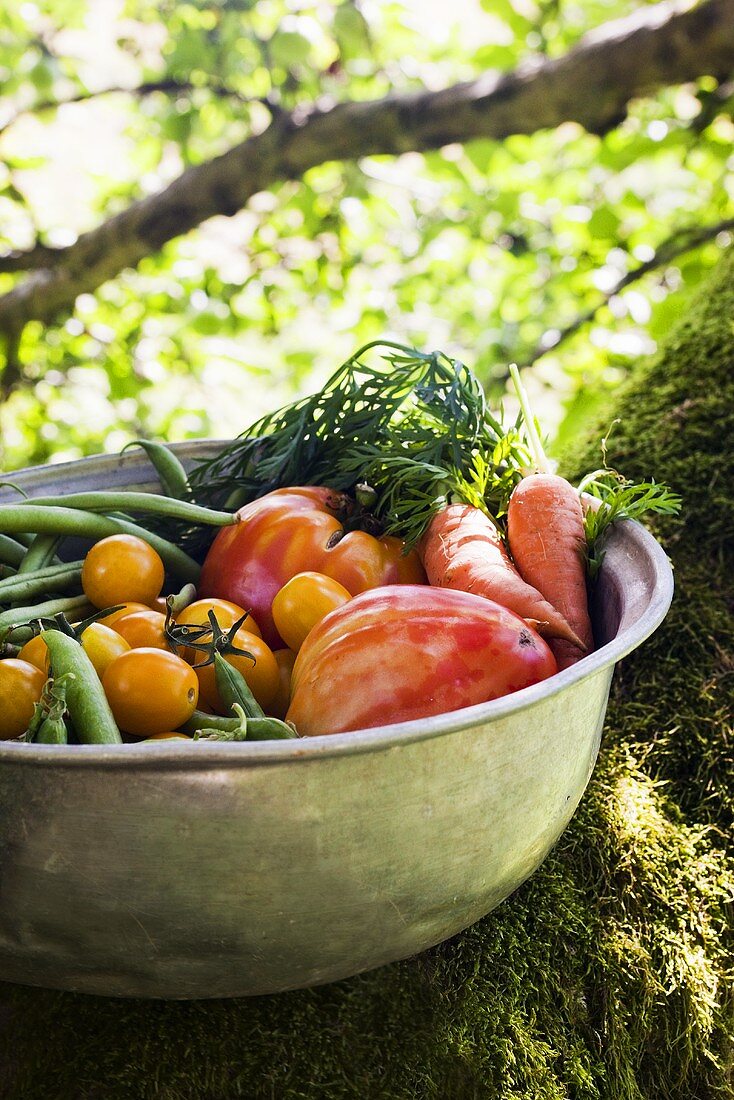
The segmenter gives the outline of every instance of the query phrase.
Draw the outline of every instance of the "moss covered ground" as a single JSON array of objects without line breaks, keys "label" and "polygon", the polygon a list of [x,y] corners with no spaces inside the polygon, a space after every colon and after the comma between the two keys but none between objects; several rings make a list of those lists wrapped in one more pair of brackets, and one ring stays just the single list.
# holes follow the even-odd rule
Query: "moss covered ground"
[{"label": "moss covered ground", "polygon": [[[654,475],[683,493],[683,516],[656,525],[675,565],[677,592],[667,623],[616,673],[600,761],[570,828],[539,871],[500,908],[463,934],[417,958],[332,986],[268,998],[190,1003],[116,1001],[0,985],[0,1096],[5,1100],[223,1100],[231,1098],[436,1098],[440,1100],[728,1100],[734,1096],[732,962],[732,825],[734,749],[734,253],[722,261],[708,287],[653,362],[639,366],[613,412],[622,419],[609,440],[609,461],[633,478]],[[565,463],[573,474],[599,465],[598,431],[586,451]]]}]

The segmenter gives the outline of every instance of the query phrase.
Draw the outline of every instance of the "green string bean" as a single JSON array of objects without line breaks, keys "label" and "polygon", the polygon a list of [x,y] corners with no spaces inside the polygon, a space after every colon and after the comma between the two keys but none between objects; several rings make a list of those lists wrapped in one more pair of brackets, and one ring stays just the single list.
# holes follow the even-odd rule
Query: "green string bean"
[{"label": "green string bean", "polygon": [[95,610],[84,595],[60,598],[30,606],[12,608],[0,613],[0,643],[13,630],[13,643],[30,640],[34,633],[33,628],[28,626],[26,630],[17,629],[40,618],[51,618],[60,613],[78,618],[82,618],[91,611]]},{"label": "green string bean", "polygon": [[0,604],[16,604],[22,600],[27,602],[48,592],[61,592],[79,582],[81,577],[82,560],[44,567],[32,573],[17,573],[0,581]]},{"label": "green string bean", "polygon": [[[43,496],[33,498],[26,503],[33,506],[78,508],[86,511],[108,513],[113,511],[150,513],[201,525],[218,526],[228,526],[237,522],[237,516],[233,513],[215,510],[157,494],[129,491],[91,491],[52,497]],[[0,509],[14,506],[0,504]]]},{"label": "green string bean", "polygon": [[121,454],[131,447],[138,446],[144,450],[155,469],[165,494],[169,497],[181,500],[185,499],[189,494],[188,476],[181,462],[167,446],[159,442],[148,440],[138,439],[128,444],[122,449]]},{"label": "green string bean", "polygon": [[19,567],[26,555],[27,549],[21,542],[4,534],[0,534],[0,560],[3,564],[15,567]]},{"label": "green string bean", "polygon": [[200,567],[190,556],[172,543],[131,522],[63,506],[51,506],[40,504],[23,503],[8,505],[0,505],[0,533],[11,534],[20,531],[29,531],[66,536],[74,536],[98,539],[121,533],[132,534],[144,540],[157,551],[168,570],[185,580],[194,583],[199,579]]},{"label": "green string bean", "polygon": [[38,533],[34,537],[17,571],[21,574],[31,573],[52,563],[55,556],[56,549],[60,538],[54,534]]}]

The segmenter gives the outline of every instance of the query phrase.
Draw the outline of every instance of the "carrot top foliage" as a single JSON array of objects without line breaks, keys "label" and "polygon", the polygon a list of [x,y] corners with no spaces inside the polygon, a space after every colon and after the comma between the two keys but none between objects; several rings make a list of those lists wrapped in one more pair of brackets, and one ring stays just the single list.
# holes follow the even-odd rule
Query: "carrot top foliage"
[{"label": "carrot top foliage", "polygon": [[[193,499],[212,506],[237,507],[278,488],[296,484],[323,484],[353,493],[363,483],[375,490],[370,516],[388,533],[400,536],[412,545],[422,536],[434,514],[451,499],[482,508],[503,530],[508,498],[540,449],[538,431],[529,412],[509,426],[490,411],[481,383],[468,367],[440,351],[424,352],[388,341],[374,341],[355,352],[329,379],[322,390],[263,417],[191,473]],[[600,470],[592,486],[601,503],[588,528],[591,547],[615,518],[635,518],[651,512],[676,510],[678,498],[653,481],[635,486]],[[382,352],[377,365],[370,361],[369,352]]]}]

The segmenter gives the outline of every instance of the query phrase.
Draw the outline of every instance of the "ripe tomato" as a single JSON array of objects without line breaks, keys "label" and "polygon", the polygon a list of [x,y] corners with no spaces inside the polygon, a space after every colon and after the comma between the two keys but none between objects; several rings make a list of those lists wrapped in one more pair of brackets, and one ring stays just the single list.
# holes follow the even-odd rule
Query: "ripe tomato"
[{"label": "ripe tomato", "polygon": [[378,586],[400,583],[425,584],[425,575],[416,552],[405,555],[403,540],[387,536],[378,538],[358,530],[346,532],[338,516],[347,511],[348,497],[325,487],[311,486],[277,490],[243,507],[239,512],[240,522],[223,529],[217,534],[203,565],[200,581],[200,593],[205,596],[220,596],[250,609],[268,644],[275,647],[283,644],[271,615],[271,605],[276,594],[295,574],[313,570],[329,576],[341,584],[353,595]]},{"label": "ripe tomato", "polygon": [[[175,616],[178,625],[199,626],[209,626],[208,612],[213,610],[218,624],[223,631],[227,630],[239,619],[246,614],[246,609],[228,600],[216,598],[195,600]],[[259,637],[262,633],[252,617],[249,613],[242,626],[245,630]]]},{"label": "ripe tomato", "polygon": [[88,551],[82,567],[82,587],[90,602],[100,609],[128,601],[135,601],[147,605],[159,595],[164,582],[164,565],[158,553],[142,539],[129,534],[117,534],[100,540]]},{"label": "ripe tomato", "polygon": [[18,654],[18,659],[25,661],[34,666],[41,671],[47,674],[49,668],[48,649],[44,640],[38,634],[23,645]]},{"label": "ripe tomato", "polygon": [[40,698],[47,677],[45,673],[29,662],[15,658],[0,660],[0,739],[13,739],[22,735],[27,729],[34,710],[34,705]]},{"label": "ripe tomato", "polygon": [[328,616],[312,631],[299,653],[293,672],[291,702],[287,715],[302,735],[327,734],[362,729],[444,713],[503,696],[544,679],[557,671],[556,661],[544,640],[520,617],[486,598],[453,590],[412,586],[396,586],[364,593]]},{"label": "ripe tomato", "polygon": [[118,726],[127,733],[139,737],[148,737],[174,729],[191,717],[196,706],[199,691],[196,673],[185,661],[173,654],[157,648],[131,649],[122,654],[109,665],[102,679],[103,687]]},{"label": "ripe tomato", "polygon": [[270,707],[270,713],[277,718],[284,719],[290,703],[290,693],[292,673],[297,654],[289,648],[272,651],[279,671],[279,683],[275,697]]},{"label": "ripe tomato", "polygon": [[[240,628],[234,638],[234,644],[239,648],[247,651],[252,654],[254,661],[244,656],[233,654],[226,654],[225,659],[243,675],[256,700],[265,711],[269,711],[278,690],[280,675],[278,666],[271,650],[261,638]],[[208,664],[194,670],[199,682],[200,694],[205,703],[216,713],[223,714],[225,710],[217,690],[215,673],[213,664]]]},{"label": "ripe tomato", "polygon": [[[81,645],[89,657],[100,679],[110,662],[130,648],[128,642],[113,629],[97,621],[87,627],[81,636]],[[43,672],[48,672],[48,649],[45,642],[40,636],[36,636],[24,645],[20,651],[19,657],[33,664]]]},{"label": "ripe tomato", "polygon": [[112,627],[116,630],[117,624],[122,618],[139,611],[146,611],[151,609],[147,605],[136,601],[123,602],[119,610],[111,613],[103,617],[98,621],[102,622],[105,626]]},{"label": "ripe tomato", "polygon": [[291,578],[276,595],[272,604],[272,615],[275,626],[282,638],[290,649],[298,651],[312,628],[330,612],[348,602],[352,597],[344,586],[326,575],[314,572],[302,572]]},{"label": "ripe tomato", "polygon": [[108,666],[123,653],[129,650],[129,643],[113,629],[99,622],[94,622],[87,627],[81,636],[81,643],[97,673],[101,680]]},{"label": "ripe tomato", "polygon": [[136,649],[145,647],[172,651],[165,633],[166,615],[157,611],[149,610],[135,612],[124,616],[115,623],[114,629],[128,644],[129,648]]}]

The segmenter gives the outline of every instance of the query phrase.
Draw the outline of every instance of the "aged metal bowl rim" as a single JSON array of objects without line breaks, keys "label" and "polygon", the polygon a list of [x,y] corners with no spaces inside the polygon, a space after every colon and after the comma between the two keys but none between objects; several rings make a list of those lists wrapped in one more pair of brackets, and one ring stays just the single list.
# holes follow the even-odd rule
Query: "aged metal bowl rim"
[{"label": "aged metal bowl rim", "polygon": [[639,619],[609,642],[576,664],[547,680],[496,700],[436,716],[341,734],[325,735],[293,740],[236,744],[216,742],[186,746],[179,742],[170,743],[93,746],[29,745],[0,741],[0,763],[74,767],[97,766],[145,768],[149,763],[155,769],[164,759],[179,771],[228,767],[249,767],[364,753],[425,740],[478,726],[530,708],[541,700],[555,695],[623,658],[649,636],[663,620],[671,603],[673,592],[673,577],[670,563],[663,549],[645,528],[633,521],[624,521],[625,540],[631,539],[651,562],[654,574],[654,583],[649,603]]}]

